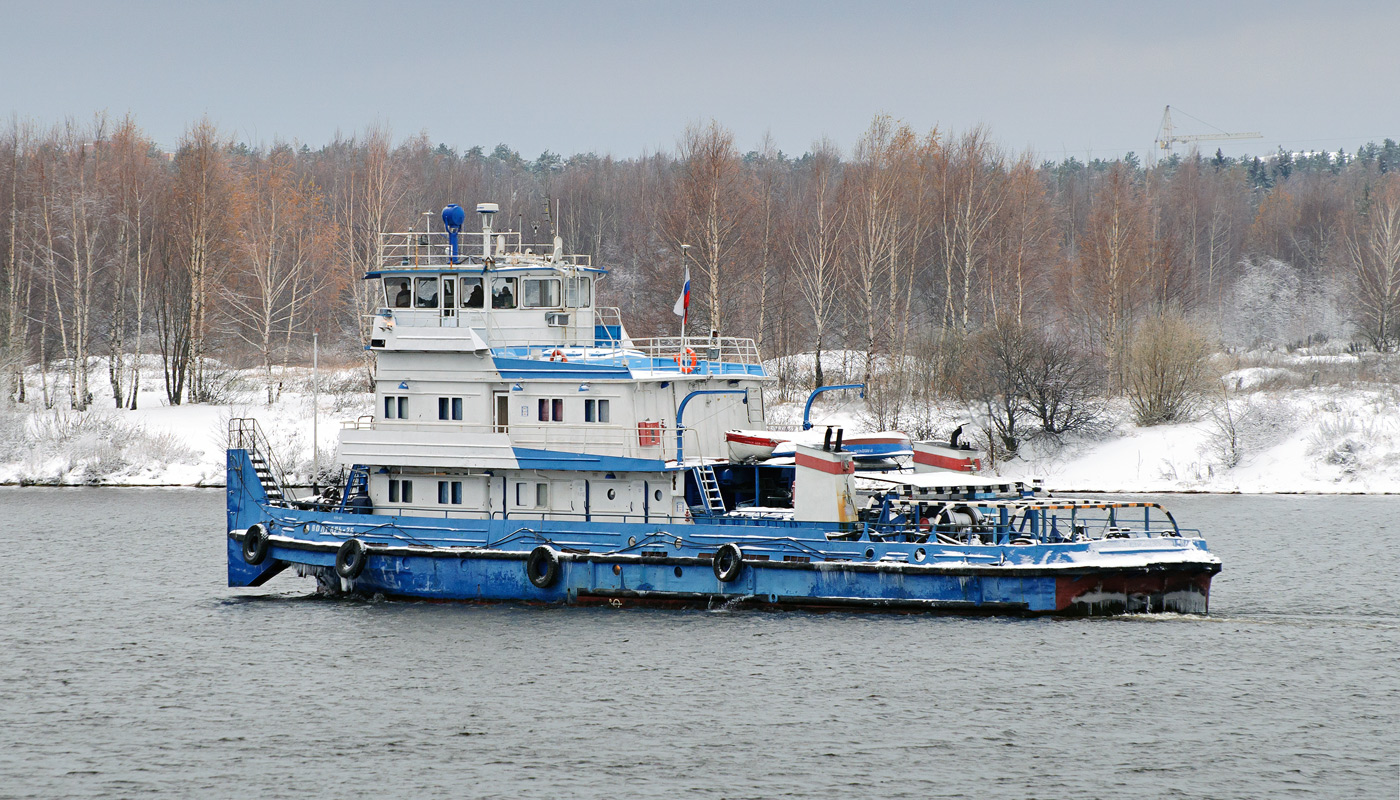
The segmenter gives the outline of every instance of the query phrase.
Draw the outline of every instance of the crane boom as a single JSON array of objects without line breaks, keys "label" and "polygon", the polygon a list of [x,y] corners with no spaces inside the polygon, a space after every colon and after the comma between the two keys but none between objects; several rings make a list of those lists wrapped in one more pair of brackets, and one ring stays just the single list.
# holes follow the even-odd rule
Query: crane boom
[{"label": "crane boom", "polygon": [[1156,148],[1172,154],[1176,143],[1193,143],[1203,141],[1254,139],[1264,138],[1260,132],[1245,132],[1231,133],[1223,132],[1207,134],[1181,135],[1175,133],[1175,128],[1171,116],[1171,108],[1169,104],[1165,109],[1162,121],[1155,144]]}]

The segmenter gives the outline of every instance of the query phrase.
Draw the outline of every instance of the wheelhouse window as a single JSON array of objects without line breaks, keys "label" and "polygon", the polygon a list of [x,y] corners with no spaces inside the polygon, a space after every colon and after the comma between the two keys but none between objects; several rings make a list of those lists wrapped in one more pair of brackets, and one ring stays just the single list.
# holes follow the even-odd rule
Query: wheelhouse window
[{"label": "wheelhouse window", "polygon": [[591,279],[584,277],[576,277],[567,279],[566,286],[566,306],[572,308],[586,308],[591,306]]},{"label": "wheelhouse window", "polygon": [[460,281],[461,287],[461,307],[469,309],[479,309],[484,307],[484,292],[481,278],[461,277]]},{"label": "wheelhouse window", "polygon": [[438,280],[435,276],[430,278],[416,278],[414,308],[429,308],[434,309],[438,307]]},{"label": "wheelhouse window", "polygon": [[384,282],[386,301],[386,306],[393,308],[410,308],[412,304],[412,293],[410,287],[410,279],[406,277],[386,277]]},{"label": "wheelhouse window", "polygon": [[492,309],[511,309],[516,308],[517,278],[495,278],[492,282]]},{"label": "wheelhouse window", "polygon": [[521,305],[527,308],[555,308],[560,306],[560,280],[552,278],[548,279],[526,278],[521,281],[522,298]]}]

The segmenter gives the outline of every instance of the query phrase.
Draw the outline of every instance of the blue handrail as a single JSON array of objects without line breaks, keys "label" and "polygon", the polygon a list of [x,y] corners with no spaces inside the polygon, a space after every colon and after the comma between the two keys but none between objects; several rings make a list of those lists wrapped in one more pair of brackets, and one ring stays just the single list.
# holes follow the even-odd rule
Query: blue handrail
[{"label": "blue handrail", "polygon": [[745,395],[745,403],[747,403],[747,389],[724,389],[722,390],[702,390],[692,391],[683,398],[678,407],[676,418],[677,452],[677,463],[683,462],[683,434],[684,430],[682,420],[684,411],[688,402],[696,396],[705,395],[740,394]]},{"label": "blue handrail", "polygon": [[837,390],[856,389],[862,390],[860,396],[863,400],[865,396],[865,384],[844,384],[819,387],[811,392],[804,409],[803,423],[802,428],[804,431],[812,428],[810,421],[810,413],[813,402],[820,393]]}]

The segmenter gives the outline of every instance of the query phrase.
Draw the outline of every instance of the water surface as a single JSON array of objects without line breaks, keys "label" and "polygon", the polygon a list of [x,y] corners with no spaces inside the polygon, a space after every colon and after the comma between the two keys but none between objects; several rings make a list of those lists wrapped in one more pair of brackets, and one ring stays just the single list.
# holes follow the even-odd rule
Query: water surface
[{"label": "water surface", "polygon": [[1210,618],[1169,616],[1084,620],[971,619],[883,615],[535,608],[323,599],[309,595],[314,582],[285,574],[258,590],[225,587],[222,492],[206,490],[0,488],[0,554],[7,578],[0,610],[0,796],[519,797],[1242,797],[1396,797],[1400,704],[1397,590],[1400,497],[1160,497],[1186,525],[1199,525],[1226,567],[1214,582]]}]

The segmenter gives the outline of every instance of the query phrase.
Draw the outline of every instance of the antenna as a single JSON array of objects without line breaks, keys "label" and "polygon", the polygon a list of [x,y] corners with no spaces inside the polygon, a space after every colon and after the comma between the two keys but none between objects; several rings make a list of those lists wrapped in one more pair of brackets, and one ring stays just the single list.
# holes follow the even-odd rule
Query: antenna
[{"label": "antenna", "polygon": [[481,215],[483,230],[483,258],[489,261],[492,255],[491,249],[492,215],[500,211],[498,203],[482,202],[477,204],[476,211]]},{"label": "antenna", "polygon": [[[1175,133],[1175,126],[1172,119],[1172,106],[1166,105],[1153,150],[1165,151],[1169,157],[1175,154],[1174,147],[1175,143],[1190,143],[1194,152],[1196,143],[1201,141],[1259,139],[1264,137],[1258,132],[1229,133],[1217,128],[1218,133],[1190,135],[1179,135]],[[1178,109],[1178,112],[1208,127],[1216,127]]]}]

